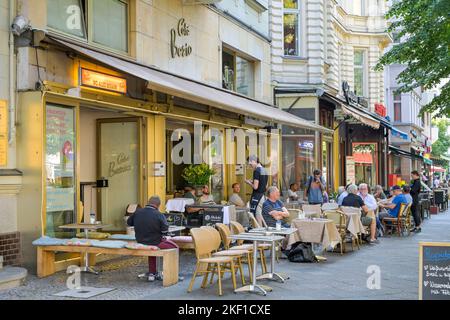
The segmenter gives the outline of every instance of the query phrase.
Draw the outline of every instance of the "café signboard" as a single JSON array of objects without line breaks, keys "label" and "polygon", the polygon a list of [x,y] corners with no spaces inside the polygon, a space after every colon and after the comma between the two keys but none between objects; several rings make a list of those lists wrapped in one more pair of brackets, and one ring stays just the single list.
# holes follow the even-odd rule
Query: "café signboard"
[{"label": "caf\u00e9 signboard", "polygon": [[83,86],[110,91],[123,94],[127,94],[127,79],[123,78],[87,69],[81,68],[80,84]]},{"label": "caf\u00e9 signboard", "polygon": [[179,44],[178,42],[183,40],[178,40],[188,37],[190,33],[189,27],[184,18],[181,18],[178,22],[176,28],[172,28],[170,34],[171,32],[171,37],[170,44],[171,54],[172,58],[181,57],[189,57],[192,53],[192,47],[187,41],[183,44]]}]

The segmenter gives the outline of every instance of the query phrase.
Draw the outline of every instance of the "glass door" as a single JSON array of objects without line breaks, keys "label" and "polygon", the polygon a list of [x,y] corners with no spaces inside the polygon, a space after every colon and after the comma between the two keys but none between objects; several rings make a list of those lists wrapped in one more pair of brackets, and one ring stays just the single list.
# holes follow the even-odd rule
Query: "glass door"
[{"label": "glass door", "polygon": [[111,225],[106,229],[109,231],[120,232],[125,230],[125,212],[128,204],[137,204],[141,202],[141,151],[141,120],[138,118],[122,118],[118,119],[103,119],[97,120],[98,140],[97,155],[98,167],[98,179],[103,178],[108,180],[108,187],[98,189],[97,197],[98,209],[97,221],[99,220],[104,224]]}]

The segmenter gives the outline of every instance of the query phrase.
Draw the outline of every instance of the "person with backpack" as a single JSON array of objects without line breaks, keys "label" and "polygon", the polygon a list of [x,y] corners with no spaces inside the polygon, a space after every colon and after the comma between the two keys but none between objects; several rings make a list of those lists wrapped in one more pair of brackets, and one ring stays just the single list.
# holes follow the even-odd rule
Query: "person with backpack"
[{"label": "person with backpack", "polygon": [[323,204],[324,202],[324,193],[326,189],[325,182],[322,176],[322,174],[320,170],[317,169],[313,171],[313,176],[310,176],[306,184],[306,190],[305,194],[307,198],[309,204],[315,205],[316,204]]}]

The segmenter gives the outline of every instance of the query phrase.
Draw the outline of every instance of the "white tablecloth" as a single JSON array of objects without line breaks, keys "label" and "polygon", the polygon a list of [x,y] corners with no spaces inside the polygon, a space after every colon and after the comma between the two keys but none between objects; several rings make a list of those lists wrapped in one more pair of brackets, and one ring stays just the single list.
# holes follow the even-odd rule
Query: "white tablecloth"
[{"label": "white tablecloth", "polygon": [[224,206],[223,211],[223,224],[228,225],[230,224],[230,217],[232,217],[234,222],[236,219],[236,210],[234,205],[229,205],[231,206]]},{"label": "white tablecloth", "polygon": [[192,205],[195,203],[193,199],[187,198],[175,198],[173,199],[169,199],[166,205],[166,211],[169,212],[184,212],[185,210],[185,206],[188,205]]}]

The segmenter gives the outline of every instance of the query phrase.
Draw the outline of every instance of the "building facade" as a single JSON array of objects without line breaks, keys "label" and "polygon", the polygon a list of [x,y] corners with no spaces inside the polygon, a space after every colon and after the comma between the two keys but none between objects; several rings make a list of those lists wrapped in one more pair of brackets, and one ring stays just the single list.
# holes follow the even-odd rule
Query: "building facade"
[{"label": "building facade", "polygon": [[[286,170],[283,179],[285,189],[290,183],[297,182],[302,188],[314,168],[319,168],[323,171],[329,191],[336,190],[339,185],[344,185],[350,181],[359,182],[364,181],[372,185],[379,184],[387,185],[387,144],[386,135],[391,125],[384,118],[375,113],[375,105],[384,104],[384,90],[383,73],[374,71],[374,67],[391,39],[386,33],[385,6],[384,1],[373,1],[273,0],[271,13],[272,51],[272,69],[276,102],[279,107],[336,131],[333,135],[327,136],[322,134],[288,129],[283,132],[283,143],[290,147],[284,148],[283,156],[284,166],[293,170]],[[354,166],[355,176],[351,173],[347,176],[347,168]]]},{"label": "building facade", "polygon": [[[276,129],[282,123],[293,127],[329,133],[329,130],[274,108],[271,81],[271,53],[268,1],[244,0],[229,1],[145,0],[100,1],[86,0],[18,0],[15,14],[26,18],[30,26],[16,37],[18,108],[17,125],[17,168],[24,173],[17,204],[17,228],[21,233],[25,266],[34,266],[36,259],[32,241],[42,235],[57,237],[71,237],[76,234],[58,228],[63,224],[89,220],[91,214],[98,220],[111,226],[105,231],[124,232],[124,215],[128,204],[144,205],[149,196],[156,194],[164,200],[178,196],[186,184],[182,171],[191,163],[208,163],[215,171],[210,184],[214,199],[218,204],[228,199],[232,183],[242,182],[242,197],[247,200],[251,191],[243,182],[253,174],[245,165],[246,156],[255,153],[262,157],[270,175],[269,184],[280,185],[281,165],[281,139]],[[245,132],[243,153],[237,150],[239,142],[228,144],[223,141],[230,131],[234,142],[240,132]],[[55,267],[60,270],[80,257],[60,255]]]}]

